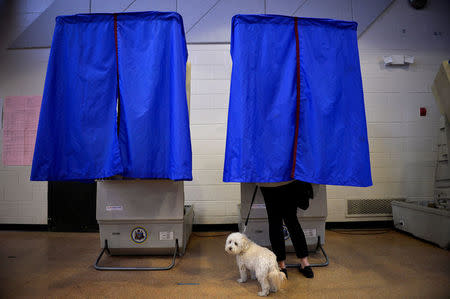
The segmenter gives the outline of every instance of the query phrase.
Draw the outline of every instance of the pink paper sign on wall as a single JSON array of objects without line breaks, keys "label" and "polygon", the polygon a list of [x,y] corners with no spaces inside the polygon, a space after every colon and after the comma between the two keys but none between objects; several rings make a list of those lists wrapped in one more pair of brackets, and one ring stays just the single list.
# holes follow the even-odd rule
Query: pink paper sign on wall
[{"label": "pink paper sign on wall", "polygon": [[31,165],[33,156],[38,122],[42,96],[14,96],[4,98],[3,116],[2,163],[6,166]]}]

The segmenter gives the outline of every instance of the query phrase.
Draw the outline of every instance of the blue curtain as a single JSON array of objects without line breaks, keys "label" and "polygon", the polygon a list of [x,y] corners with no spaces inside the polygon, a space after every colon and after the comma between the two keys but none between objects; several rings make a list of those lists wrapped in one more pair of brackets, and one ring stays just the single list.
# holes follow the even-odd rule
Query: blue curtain
[{"label": "blue curtain", "polygon": [[[131,178],[156,178],[178,180],[192,180],[192,158],[185,84],[187,53],[182,18],[176,13],[143,12],[118,14],[86,14],[57,17],[44,91],[32,168],[31,180],[79,180],[101,178],[119,174]],[[119,116],[116,110],[119,97]]]},{"label": "blue curtain", "polygon": [[233,60],[224,171],[223,181],[228,182],[280,182],[294,179],[321,184],[357,186],[372,186],[363,93],[357,44],[356,23],[326,19],[297,18],[267,15],[236,15],[232,21],[231,55]]}]

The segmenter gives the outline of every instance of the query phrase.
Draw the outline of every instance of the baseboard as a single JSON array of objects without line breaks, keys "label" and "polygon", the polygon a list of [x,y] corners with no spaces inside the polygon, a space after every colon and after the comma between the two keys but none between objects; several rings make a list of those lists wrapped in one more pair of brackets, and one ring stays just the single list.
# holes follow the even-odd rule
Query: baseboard
[{"label": "baseboard", "polygon": [[[238,224],[193,224],[193,231],[196,232],[221,231],[238,231]],[[0,230],[25,231],[50,231],[49,225],[29,224],[0,224]],[[98,232],[98,229],[93,228],[85,231],[92,232]],[[64,229],[58,231],[62,232],[75,231],[77,230]]]},{"label": "baseboard", "polygon": [[49,229],[48,225],[44,224],[0,224],[0,230],[4,230],[21,231],[48,231]]},{"label": "baseboard", "polygon": [[[356,222],[326,222],[326,229],[362,229],[385,228],[394,228],[393,221],[358,221]],[[193,232],[223,231],[239,231],[238,224],[193,224]],[[32,231],[49,231],[49,225],[31,224],[0,224],[0,230]],[[97,231],[99,230],[93,229],[89,231]]]},{"label": "baseboard", "polygon": [[59,226],[58,229],[50,225],[30,224],[0,224],[0,230],[21,231],[40,231],[63,232],[99,232],[98,226],[86,226],[82,228],[73,225]]},{"label": "baseboard", "polygon": [[55,226],[49,226],[48,230],[54,232],[79,232],[83,233],[84,232],[89,233],[94,232],[99,232],[99,228],[98,224],[94,225],[82,225],[84,226],[78,225],[60,225],[62,224]]},{"label": "baseboard", "polygon": [[394,228],[394,225],[392,220],[390,221],[363,221],[341,222],[326,222],[325,226],[327,230],[328,229],[366,229],[387,228]]}]

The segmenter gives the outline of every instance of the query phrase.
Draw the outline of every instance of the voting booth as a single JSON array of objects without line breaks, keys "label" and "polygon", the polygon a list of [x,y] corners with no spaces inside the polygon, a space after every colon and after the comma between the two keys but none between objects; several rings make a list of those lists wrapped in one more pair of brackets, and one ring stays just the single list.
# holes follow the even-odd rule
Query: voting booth
[{"label": "voting booth", "polygon": [[[57,17],[48,66],[31,174],[31,180],[66,181],[97,181],[97,219],[100,229],[100,245],[102,250],[94,266],[99,270],[167,270],[174,266],[176,256],[183,254],[192,229],[193,206],[184,206],[184,180],[192,180],[192,156],[189,125],[188,91],[190,86],[190,68],[187,64],[187,50],[182,17],[177,12],[135,12],[131,13],[95,14],[82,14]],[[105,252],[114,255],[173,254],[172,264],[163,268],[103,267],[98,263]]]}]

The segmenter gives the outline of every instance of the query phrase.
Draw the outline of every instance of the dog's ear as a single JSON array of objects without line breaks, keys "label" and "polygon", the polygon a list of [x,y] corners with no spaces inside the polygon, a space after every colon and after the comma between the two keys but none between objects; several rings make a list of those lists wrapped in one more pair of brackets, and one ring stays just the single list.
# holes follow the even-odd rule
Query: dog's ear
[{"label": "dog's ear", "polygon": [[248,250],[251,244],[251,242],[247,237],[247,236],[243,234],[242,237],[242,251],[244,252]]}]

